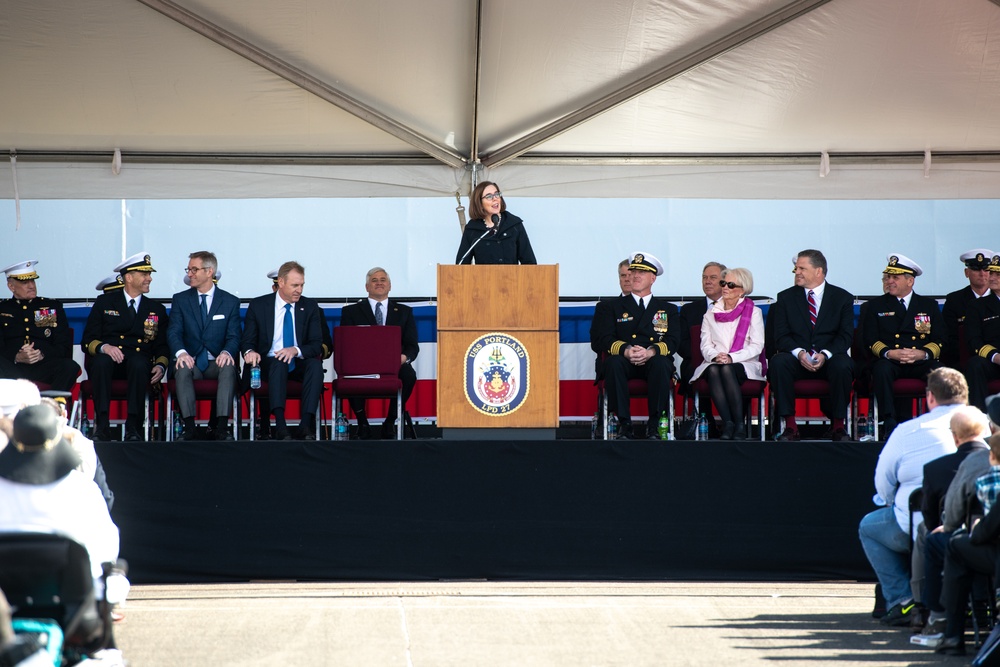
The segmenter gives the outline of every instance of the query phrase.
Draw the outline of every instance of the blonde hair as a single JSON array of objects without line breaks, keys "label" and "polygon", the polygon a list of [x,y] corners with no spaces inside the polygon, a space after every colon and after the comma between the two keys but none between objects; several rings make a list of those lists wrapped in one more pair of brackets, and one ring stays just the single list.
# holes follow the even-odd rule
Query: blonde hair
[{"label": "blonde hair", "polygon": [[752,274],[747,268],[733,268],[724,270],[721,275],[722,279],[729,279],[728,282],[733,282],[742,286],[744,292],[744,296],[748,296],[752,293],[753,287],[753,279]]}]

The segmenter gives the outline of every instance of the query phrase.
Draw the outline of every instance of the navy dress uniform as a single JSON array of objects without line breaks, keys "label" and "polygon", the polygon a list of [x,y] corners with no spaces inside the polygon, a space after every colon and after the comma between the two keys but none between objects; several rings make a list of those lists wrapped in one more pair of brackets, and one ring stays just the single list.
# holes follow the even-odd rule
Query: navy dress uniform
[{"label": "navy dress uniform", "polygon": [[[165,306],[143,294],[131,296],[126,289],[112,287],[97,297],[86,322],[81,346],[86,354],[86,367],[93,386],[93,397],[96,414],[96,440],[109,440],[110,383],[115,379],[124,379],[128,381],[126,432],[126,440],[139,440],[145,399],[150,387],[151,374],[155,365],[166,371],[169,351],[166,335],[168,320]],[[154,273],[148,253],[135,254],[114,268],[122,276],[132,272]],[[115,363],[112,357],[102,351],[107,345],[121,350],[124,357],[122,363]],[[132,310],[129,301],[138,298],[138,302]]]},{"label": "navy dress uniform", "polygon": [[997,356],[1000,352],[1000,254],[995,254],[988,265],[991,291],[974,302],[965,318],[965,335],[971,355],[966,366],[965,374],[969,388],[969,403],[985,411],[988,381],[1000,379],[1000,360]]},{"label": "navy dress uniform", "polygon": [[[629,379],[643,378],[649,384],[648,405],[650,420],[647,426],[647,436],[655,437],[658,418],[665,408],[671,391],[674,371],[673,355],[677,350],[680,338],[678,308],[665,298],[649,295],[645,297],[641,308],[635,294],[628,294],[609,301],[609,307],[596,310],[592,328],[595,344],[607,356],[604,367],[610,409],[617,414],[621,425],[620,436],[628,437],[631,430],[631,418],[627,383]],[[657,276],[662,275],[663,267],[659,260],[647,253],[634,253],[629,267],[632,272],[650,272]],[[623,355],[627,349],[634,346],[639,346],[653,351],[654,355],[643,365],[635,365]]]},{"label": "navy dress uniform", "polygon": [[[36,271],[37,260],[28,260],[3,269],[14,298],[0,302],[0,354],[4,361],[0,374],[10,379],[25,379],[49,384],[53,390],[71,391],[80,372],[80,367],[72,358],[72,334],[62,305],[59,301],[36,296],[35,281],[39,276]],[[17,360],[21,350],[30,348],[41,354],[37,361]]]},{"label": "navy dress uniform", "polygon": [[[942,354],[942,363],[958,370],[963,370],[960,355],[960,346],[962,342],[959,331],[975,303],[984,296],[989,295],[990,291],[988,285],[984,294],[976,294],[971,284],[947,294],[942,309],[942,314],[947,333],[946,344]],[[971,271],[977,272],[988,271],[991,258],[996,254],[991,249],[979,248],[963,253],[960,258],[966,268],[966,276]]]},{"label": "navy dress uniform", "polygon": [[[945,341],[946,333],[939,307],[935,299],[919,295],[911,290],[901,297],[908,300],[907,307],[903,308],[900,297],[891,294],[892,288],[890,283],[890,292],[869,301],[863,328],[864,344],[872,353],[874,360],[871,366],[872,390],[886,424],[884,433],[889,434],[899,418],[908,419],[911,415],[895,415],[892,386],[894,381],[901,378],[925,379],[929,372],[940,366],[940,358]],[[885,272],[891,276],[919,276],[924,272],[916,262],[900,254],[889,255]],[[921,350],[924,354],[924,359],[911,363],[904,363],[888,358],[891,351],[901,349]]]}]

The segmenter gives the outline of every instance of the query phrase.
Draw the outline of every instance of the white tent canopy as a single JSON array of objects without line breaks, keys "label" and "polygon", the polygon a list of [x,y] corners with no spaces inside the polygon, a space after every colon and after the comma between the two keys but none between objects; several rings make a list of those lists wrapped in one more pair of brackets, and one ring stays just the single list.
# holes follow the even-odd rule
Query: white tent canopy
[{"label": "white tent canopy", "polygon": [[287,0],[89,0],[85,2],[2,0],[0,12],[0,141],[17,159],[0,161],[0,197],[13,198],[412,197],[466,193],[473,176],[500,179],[506,193],[530,196],[871,199],[995,198],[1000,182],[1000,37],[1000,6],[989,0],[699,0],[426,0]]}]

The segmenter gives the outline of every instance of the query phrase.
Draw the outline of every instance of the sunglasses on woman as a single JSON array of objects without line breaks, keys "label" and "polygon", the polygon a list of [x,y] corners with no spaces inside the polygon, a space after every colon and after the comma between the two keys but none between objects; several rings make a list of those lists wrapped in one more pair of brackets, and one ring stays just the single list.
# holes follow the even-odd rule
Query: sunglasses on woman
[{"label": "sunglasses on woman", "polygon": [[728,282],[720,279],[720,287],[727,287],[730,289],[742,288],[742,285],[737,284],[732,282]]}]

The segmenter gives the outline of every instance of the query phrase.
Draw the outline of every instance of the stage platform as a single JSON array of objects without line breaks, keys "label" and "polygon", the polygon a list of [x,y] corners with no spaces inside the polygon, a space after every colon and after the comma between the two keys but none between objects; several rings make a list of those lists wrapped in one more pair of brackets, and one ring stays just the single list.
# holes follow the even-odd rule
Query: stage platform
[{"label": "stage platform", "polygon": [[509,442],[421,439],[408,441],[103,443],[96,446],[116,496],[113,516],[121,531],[121,555],[129,560],[134,583],[226,582],[258,580],[336,581],[505,580],[711,580],[748,581],[871,580],[873,576],[857,539],[857,521],[872,508],[873,472],[882,443],[683,442],[562,440]]}]

